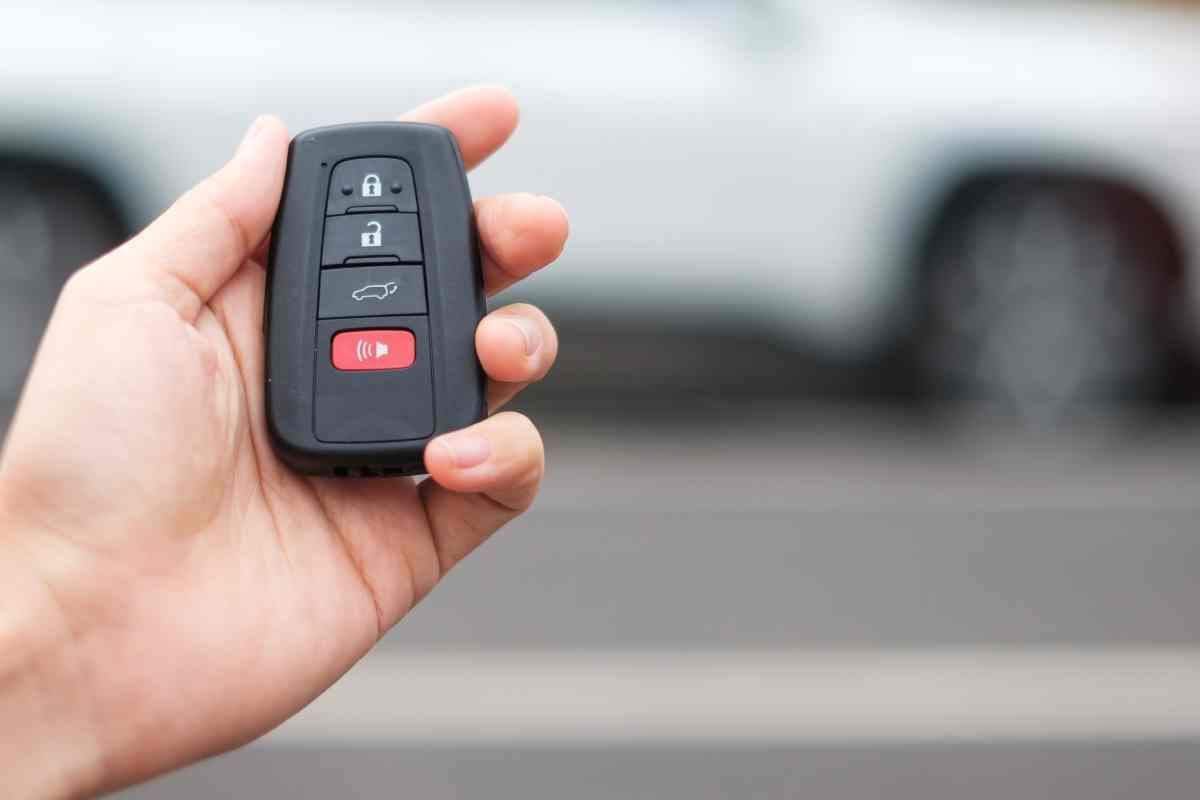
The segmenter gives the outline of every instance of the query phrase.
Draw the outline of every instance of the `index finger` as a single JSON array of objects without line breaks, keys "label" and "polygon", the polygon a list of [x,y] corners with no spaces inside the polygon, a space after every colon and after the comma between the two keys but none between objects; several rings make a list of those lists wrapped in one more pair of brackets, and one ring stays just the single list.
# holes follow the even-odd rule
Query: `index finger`
[{"label": "index finger", "polygon": [[404,121],[429,123],[449,128],[456,138],[466,167],[470,171],[503,145],[515,130],[519,117],[518,102],[506,88],[492,86],[464,88],[421,105],[399,118]]}]

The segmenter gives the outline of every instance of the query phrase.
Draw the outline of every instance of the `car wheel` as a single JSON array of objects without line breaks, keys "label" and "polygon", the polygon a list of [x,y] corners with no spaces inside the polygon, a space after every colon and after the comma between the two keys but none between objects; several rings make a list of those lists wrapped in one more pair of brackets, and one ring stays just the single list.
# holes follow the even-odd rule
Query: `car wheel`
[{"label": "car wheel", "polygon": [[1175,344],[1172,308],[1181,288],[1182,261],[1167,224],[1151,205],[1132,193],[1094,182],[1033,179],[983,182],[961,193],[930,237],[921,274],[916,360],[925,393],[958,408],[1014,419],[1035,427],[1053,426],[1099,412],[1104,418],[1162,394]]},{"label": "car wheel", "polygon": [[0,435],[7,427],[37,345],[56,298],[66,278],[79,267],[119,243],[125,237],[125,226],[103,188],[94,180],[74,170],[46,163],[24,161],[0,163]]}]

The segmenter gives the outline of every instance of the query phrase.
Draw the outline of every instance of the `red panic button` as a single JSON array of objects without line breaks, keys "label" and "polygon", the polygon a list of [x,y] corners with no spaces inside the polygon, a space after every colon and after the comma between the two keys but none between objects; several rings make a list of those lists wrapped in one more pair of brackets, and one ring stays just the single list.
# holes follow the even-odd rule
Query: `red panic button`
[{"label": "red panic button", "polygon": [[409,330],[355,330],[340,332],[333,337],[331,358],[333,366],[338,370],[353,371],[396,370],[411,367],[415,360],[415,337]]}]

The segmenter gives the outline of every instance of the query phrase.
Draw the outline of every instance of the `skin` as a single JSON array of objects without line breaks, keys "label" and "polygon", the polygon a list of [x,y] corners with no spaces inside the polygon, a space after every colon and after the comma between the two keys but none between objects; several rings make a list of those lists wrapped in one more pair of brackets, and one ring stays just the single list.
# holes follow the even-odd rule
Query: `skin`
[{"label": "skin", "polygon": [[[280,121],[264,116],[254,123],[230,163],[186,194],[139,236],[77,273],[62,291],[0,460],[0,749],[6,796],[79,796],[114,789],[250,741],[294,714],[347,671],[461,559],[533,502],[544,471],[543,447],[536,428],[524,416],[497,410],[551,368],[557,352],[556,332],[540,310],[520,303],[493,311],[476,329],[477,352],[489,379],[490,418],[434,441],[426,449],[427,480],[335,480],[298,476],[280,463],[271,450],[264,420],[262,322],[265,241],[280,197],[288,135]],[[477,202],[486,288],[492,295],[555,260],[568,238],[568,217],[554,200],[509,194]],[[518,106],[505,90],[476,87],[435,100],[403,118],[443,125],[453,130],[469,168],[501,147],[517,125]]]}]

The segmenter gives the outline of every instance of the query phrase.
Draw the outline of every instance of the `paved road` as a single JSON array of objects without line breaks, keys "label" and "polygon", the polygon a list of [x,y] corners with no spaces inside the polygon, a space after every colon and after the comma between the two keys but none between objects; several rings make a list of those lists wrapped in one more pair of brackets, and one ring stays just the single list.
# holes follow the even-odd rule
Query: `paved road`
[{"label": "paved road", "polygon": [[781,430],[765,422],[736,431],[709,431],[703,439],[685,427],[651,439],[641,431],[575,434],[553,430],[547,435],[552,467],[543,500],[534,512],[488,544],[387,639],[387,646],[745,646],[1012,644],[1200,643],[1200,430],[1173,428],[1107,443],[1086,436],[1018,445],[927,439],[920,430],[883,428],[833,418],[818,428],[795,421]]},{"label": "paved road", "polygon": [[880,748],[828,747],[748,750],[658,748],[591,751],[543,749],[359,749],[297,750],[253,749],[195,768],[176,779],[132,793],[129,797],[204,800],[215,798],[293,798],[314,799],[418,798],[425,800],[496,798],[595,800],[673,798],[688,800],[741,800],[745,798],[803,798],[817,800],[939,800],[946,797],[967,800],[1128,800],[1193,800],[1200,782],[1200,743],[1149,743],[1126,745],[921,746]]},{"label": "paved road", "polygon": [[1002,433],[949,437],[893,420],[834,412],[797,414],[759,409],[753,415],[713,413],[704,427],[619,420],[550,422],[547,438],[553,468],[540,506],[469,560],[335,690],[264,743],[131,793],[132,797],[578,797],[774,797],[1023,798],[1192,797],[1200,777],[1200,424],[1165,425],[1114,436],[1085,430],[1048,437],[1013,437]]}]

